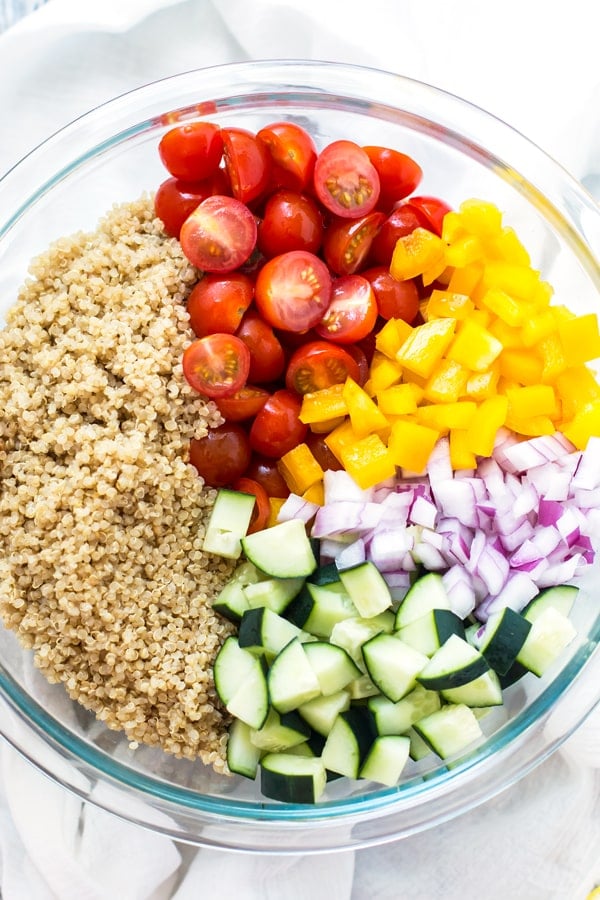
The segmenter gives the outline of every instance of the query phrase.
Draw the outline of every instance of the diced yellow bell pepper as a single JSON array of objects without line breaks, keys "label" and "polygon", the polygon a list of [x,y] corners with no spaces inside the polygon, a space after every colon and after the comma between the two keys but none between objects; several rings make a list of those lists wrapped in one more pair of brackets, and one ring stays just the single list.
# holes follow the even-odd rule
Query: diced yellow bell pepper
[{"label": "diced yellow bell pepper", "polygon": [[341,464],[342,460],[343,451],[346,447],[350,446],[358,441],[358,437],[354,431],[351,421],[347,418],[337,427],[324,438],[324,442],[334,455]]},{"label": "diced yellow bell pepper", "polygon": [[502,343],[485,328],[470,318],[461,324],[460,328],[447,352],[447,357],[473,371],[484,371],[488,369],[504,349]]},{"label": "diced yellow bell pepper", "polygon": [[551,419],[547,416],[533,416],[526,418],[519,418],[510,414],[510,409],[505,422],[505,426],[517,434],[529,437],[532,437],[553,434],[556,430],[555,426]]},{"label": "diced yellow bell pepper", "polygon": [[482,306],[495,315],[508,325],[512,327],[520,325],[524,320],[528,310],[523,301],[516,300],[504,291],[496,288],[491,288],[486,292],[481,301]]},{"label": "diced yellow bell pepper", "polygon": [[542,310],[544,311],[534,313],[522,323],[521,334],[522,342],[525,347],[531,347],[555,331],[557,326],[554,316],[550,310]]},{"label": "diced yellow bell pepper", "polygon": [[559,375],[554,383],[555,390],[562,405],[562,414],[565,419],[572,419],[576,413],[588,405],[600,400],[600,386],[588,366],[581,365],[567,369]]},{"label": "diced yellow bell pepper", "polygon": [[444,216],[442,224],[442,240],[449,244],[459,239],[465,235],[466,231],[462,215],[457,211],[450,211]]},{"label": "diced yellow bell pepper", "polygon": [[403,343],[412,332],[413,328],[410,324],[401,319],[395,318],[391,318],[386,323],[378,332],[375,339],[375,344],[376,350],[393,360]]},{"label": "diced yellow bell pepper", "polygon": [[461,268],[476,262],[482,258],[483,250],[480,240],[475,236],[470,233],[453,241],[446,249],[445,258],[447,264],[457,268]]},{"label": "diced yellow bell pepper", "polygon": [[456,326],[456,320],[449,318],[431,320],[415,327],[399,349],[396,355],[396,361],[404,368],[424,378],[428,378],[435,366],[445,353],[453,338]]},{"label": "diced yellow bell pepper", "polygon": [[519,327],[511,327],[497,317],[489,326],[489,331],[495,338],[499,340],[505,349],[515,349],[523,347],[522,329]]},{"label": "diced yellow bell pepper", "polygon": [[395,280],[402,281],[415,277],[432,268],[442,266],[440,273],[445,267],[445,253],[446,245],[438,235],[418,226],[413,232],[400,238],[395,245],[390,266],[390,273]]},{"label": "diced yellow bell pepper", "polygon": [[557,399],[553,388],[549,385],[538,384],[526,386],[509,388],[505,391],[509,402],[509,416],[519,419],[540,416],[551,416],[557,414]]},{"label": "diced yellow bell pepper", "polygon": [[449,445],[451,465],[453,470],[457,470],[472,469],[476,467],[477,461],[475,456],[469,448],[467,431],[464,429],[452,429],[449,433]]},{"label": "diced yellow bell pepper", "polygon": [[301,495],[315,483],[322,481],[324,473],[321,466],[306,443],[300,443],[281,457],[277,464],[277,468],[284,479],[290,491],[296,494]]},{"label": "diced yellow bell pepper", "polygon": [[572,420],[562,425],[561,428],[562,433],[578,448],[584,450],[588,444],[589,438],[593,436],[597,437],[600,436],[600,401],[594,401],[576,413]]},{"label": "diced yellow bell pepper", "polygon": [[477,403],[465,400],[451,403],[441,403],[419,406],[416,412],[417,422],[434,429],[443,434],[451,429],[466,429],[471,422],[477,410]]},{"label": "diced yellow bell pepper", "polygon": [[568,368],[568,364],[564,353],[563,346],[558,333],[553,332],[537,343],[534,347],[535,352],[541,360],[542,364],[542,372],[540,377],[536,381],[542,381],[546,383],[553,383],[560,374]]},{"label": "diced yellow bell pepper", "polygon": [[460,204],[459,213],[464,228],[469,232],[480,237],[488,238],[500,234],[502,226],[502,214],[496,205],[490,202],[472,198],[464,201]]},{"label": "diced yellow bell pepper", "polygon": [[318,422],[312,422],[309,426],[311,432],[318,434],[327,434],[344,421],[345,416],[341,416],[325,420]]},{"label": "diced yellow bell pepper", "polygon": [[538,271],[532,269],[527,265],[520,265],[504,262],[497,262],[489,261],[485,267],[484,276],[484,281],[487,287],[500,289],[512,296],[527,300],[533,296],[540,282],[540,276]]},{"label": "diced yellow bell pepper", "polygon": [[282,506],[285,502],[285,498],[269,497],[269,502],[270,512],[266,527],[272,527],[278,523],[278,516]]},{"label": "diced yellow bell pepper", "polygon": [[406,419],[394,421],[388,442],[388,446],[395,464],[410,472],[419,473],[424,471],[430,455],[440,435],[438,431],[429,427]]},{"label": "diced yellow bell pepper", "polygon": [[486,371],[471,374],[468,379],[465,386],[465,396],[477,402],[483,401],[496,393],[500,372],[499,364],[497,361]]},{"label": "diced yellow bell pepper", "polygon": [[471,314],[474,308],[474,304],[467,294],[463,294],[435,289],[431,294],[427,306],[427,319],[448,317],[458,320],[463,320]]},{"label": "diced yellow bell pepper", "polygon": [[383,430],[389,425],[388,421],[372,399],[368,395],[354,380],[348,377],[343,385],[343,396],[354,431],[358,437],[363,437],[369,434]]},{"label": "diced yellow bell pepper", "polygon": [[310,487],[302,494],[302,498],[307,501],[315,503],[320,506],[324,506],[324,486],[321,480]]},{"label": "diced yellow bell pepper", "polygon": [[402,376],[402,370],[398,363],[393,359],[389,358],[381,352],[376,350],[373,355],[370,367],[370,390],[375,394],[384,389],[400,381]]},{"label": "diced yellow bell pepper", "polygon": [[530,300],[538,310],[542,310],[548,307],[552,298],[554,291],[552,286],[548,282],[540,281]]},{"label": "diced yellow bell pepper", "polygon": [[311,424],[317,422],[322,422],[346,415],[348,411],[343,394],[343,384],[336,384],[318,391],[308,393],[303,395],[301,409],[299,417],[304,424]]},{"label": "diced yellow bell pepper", "polygon": [[423,395],[425,399],[432,403],[445,403],[456,402],[463,393],[469,377],[470,372],[454,360],[441,359],[425,384]]},{"label": "diced yellow bell pepper", "polygon": [[483,265],[479,264],[473,264],[461,269],[455,269],[452,274],[448,286],[448,292],[466,295],[472,297],[483,276]]},{"label": "diced yellow bell pepper", "polygon": [[587,314],[572,319],[559,322],[558,327],[558,332],[562,345],[567,366],[573,366],[588,362],[600,356],[600,335],[598,329],[598,320],[596,314]]},{"label": "diced yellow bell pepper", "polygon": [[507,349],[502,352],[499,360],[500,366],[500,374],[508,380],[521,385],[530,385],[539,384],[542,380],[543,365],[541,360],[529,350]]},{"label": "diced yellow bell pepper", "polygon": [[381,391],[376,395],[377,403],[379,409],[386,417],[393,415],[400,416],[416,412],[418,401],[422,392],[417,386],[409,383],[405,383],[392,386]]},{"label": "diced yellow bell pepper", "polygon": [[396,465],[392,454],[378,435],[370,434],[342,448],[342,463],[347,472],[362,489],[366,489],[390,478],[396,474]]},{"label": "diced yellow bell pepper", "polygon": [[492,255],[508,263],[519,266],[530,266],[530,256],[512,227],[508,226],[503,228],[499,235],[495,237],[490,249]]},{"label": "diced yellow bell pepper", "polygon": [[508,400],[505,396],[497,395],[482,402],[478,407],[467,429],[467,445],[475,455],[486,457],[490,456],[493,450],[497,432],[505,423],[508,410]]}]

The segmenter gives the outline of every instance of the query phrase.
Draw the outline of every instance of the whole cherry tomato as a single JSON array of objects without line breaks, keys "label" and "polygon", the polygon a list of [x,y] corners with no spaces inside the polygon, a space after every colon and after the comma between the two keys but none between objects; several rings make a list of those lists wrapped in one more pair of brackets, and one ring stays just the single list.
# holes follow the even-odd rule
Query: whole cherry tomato
[{"label": "whole cherry tomato", "polygon": [[324,471],[330,470],[334,471],[342,469],[342,465],[330,449],[325,442],[325,436],[320,434],[309,431],[305,437],[305,441],[318,463]]},{"label": "whole cherry tomato", "polygon": [[338,343],[353,343],[362,339],[372,331],[377,319],[377,305],[375,295],[369,281],[360,275],[345,275],[335,280],[332,289],[331,302],[321,321],[316,325],[315,330],[322,338]]},{"label": "whole cherry tomato", "polygon": [[360,375],[359,367],[353,356],[340,346],[324,340],[310,342],[297,349],[289,360],[286,373],[286,387],[290,390],[302,395],[343,382],[349,377],[358,382]]},{"label": "whole cherry tomato", "polygon": [[252,302],[254,291],[253,283],[249,277],[238,272],[225,274],[205,274],[192,290],[187,301],[187,310],[192,328],[197,337],[219,332],[233,334],[238,327],[244,314]]},{"label": "whole cherry tomato", "polygon": [[235,335],[247,345],[250,355],[250,365],[248,377],[251,383],[260,384],[272,382],[279,378],[283,372],[285,365],[285,356],[284,351],[271,326],[252,310],[246,313]]},{"label": "whole cherry tomato", "polygon": [[371,284],[376,298],[379,315],[384,319],[399,318],[409,323],[413,322],[419,310],[419,291],[414,280],[398,281],[391,276],[386,266],[376,266],[361,273]]},{"label": "whole cherry tomato", "polygon": [[254,495],[255,499],[255,505],[247,532],[249,534],[259,531],[265,528],[269,520],[270,514],[270,508],[269,497],[263,485],[247,476],[243,476],[235,481],[232,485],[233,489],[240,492]]},{"label": "whole cherry tomato", "polygon": [[247,204],[261,196],[266,190],[269,184],[271,163],[269,154],[265,146],[250,131],[240,128],[231,127],[222,129],[225,166],[231,182],[232,191],[235,198]]},{"label": "whole cherry tomato", "polygon": [[216,428],[210,429],[205,437],[191,440],[189,452],[191,462],[208,485],[214,487],[220,487],[230,484],[243,475],[249,463],[251,456],[251,450],[247,433],[241,426],[233,423],[226,423]]},{"label": "whole cherry tomato", "polygon": [[423,222],[419,211],[411,206],[411,202],[406,202],[393,210],[381,225],[371,244],[370,258],[375,265],[384,265],[389,267],[394,249],[398,239],[412,232],[418,227],[423,227]]},{"label": "whole cherry tomato", "polygon": [[245,204],[235,198],[227,196],[215,195],[203,200],[181,226],[180,240],[183,251],[189,261],[199,269],[209,272],[231,272],[248,260],[256,244],[257,228],[254,216]]},{"label": "whole cherry tomato", "polygon": [[249,436],[251,448],[256,452],[272,458],[279,459],[286,453],[302,442],[307,432],[307,426],[300,421],[301,399],[297,395],[286,389],[281,389],[273,393],[256,416],[251,426]]},{"label": "whole cherry tomato", "polygon": [[326,229],[323,244],[323,255],[330,269],[338,275],[347,275],[359,272],[370,251],[371,245],[386,218],[383,213],[377,210],[355,219],[339,218],[333,219]]},{"label": "whole cherry tomato", "polygon": [[315,191],[319,200],[329,211],[338,216],[353,218],[366,214],[374,209],[378,201],[380,190],[379,176],[365,151],[353,141],[339,140],[330,144],[323,149],[316,160],[313,178]]},{"label": "whole cherry tomato", "polygon": [[267,262],[259,272],[255,288],[255,300],[262,317],[275,328],[287,331],[304,332],[316,325],[321,319],[329,305],[332,287],[331,277],[326,265],[314,254],[304,251],[291,251],[275,257]]},{"label": "whole cherry tomato", "polygon": [[213,176],[200,182],[189,182],[173,177],[166,179],[157,190],[154,201],[156,216],[162,220],[166,232],[169,236],[179,238],[181,227],[186,219],[204,199],[211,195],[227,192],[227,181],[221,169]]},{"label": "whole cherry tomato", "polygon": [[410,197],[410,205],[421,214],[422,220],[422,226],[432,231],[440,236],[442,232],[442,227],[444,216],[451,211],[451,207],[442,200],[436,197],[424,196]]},{"label": "whole cherry tomato", "polygon": [[377,146],[365,146],[364,149],[378,173],[380,181],[379,207],[387,211],[397,202],[405,198],[415,190],[422,180],[422,169],[412,157],[393,149]]},{"label": "whole cherry tomato", "polygon": [[303,128],[291,122],[275,122],[261,129],[257,135],[257,139],[265,145],[269,152],[273,163],[271,177],[272,183],[298,191],[302,191],[307,188],[311,181],[317,154],[316,147],[312,138]]},{"label": "whole cherry tomato", "polygon": [[159,146],[159,154],[163,163],[172,176],[187,181],[198,181],[211,177],[217,170],[223,154],[223,141],[219,126],[206,122],[193,122],[171,128],[161,139]]},{"label": "whole cherry tomato", "polygon": [[258,227],[258,247],[266,257],[273,257],[292,250],[303,250],[315,253],[320,249],[323,233],[323,225],[322,216],[316,203],[309,197],[293,191],[281,189],[270,196],[265,206],[261,222]]},{"label": "whole cherry tomato", "polygon": [[250,353],[243,341],[233,335],[218,333],[200,338],[194,341],[185,349],[182,361],[184,376],[192,388],[208,397],[216,399],[235,393],[246,383],[250,367]]},{"label": "whole cherry tomato", "polygon": [[290,492],[286,483],[279,471],[276,460],[259,454],[253,453],[249,464],[246,470],[247,476],[262,484],[266,491],[269,497],[280,498],[286,498]]}]

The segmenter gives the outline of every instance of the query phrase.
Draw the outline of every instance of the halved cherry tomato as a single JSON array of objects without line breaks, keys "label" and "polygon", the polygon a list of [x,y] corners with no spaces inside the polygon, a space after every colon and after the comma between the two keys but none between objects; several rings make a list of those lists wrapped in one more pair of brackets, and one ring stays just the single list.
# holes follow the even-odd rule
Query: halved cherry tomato
[{"label": "halved cherry tomato", "polygon": [[222,129],[224,152],[225,167],[230,179],[233,196],[244,203],[248,203],[256,199],[264,193],[269,184],[271,163],[270,156],[264,144],[258,141],[250,131],[240,128],[229,127]]},{"label": "halved cherry tomato", "polygon": [[245,204],[233,197],[216,195],[203,200],[181,226],[180,241],[184,254],[193,265],[204,271],[221,273],[230,272],[242,265],[250,256],[256,244],[257,228],[254,216]]},{"label": "halved cherry tomato", "polygon": [[358,370],[358,377],[354,379],[361,387],[365,384],[369,377],[369,363],[365,351],[357,344],[348,344],[343,347],[352,357],[356,362]]},{"label": "halved cherry tomato", "polygon": [[250,358],[249,380],[253,383],[261,384],[275,381],[283,372],[285,365],[285,356],[284,351],[271,326],[251,309],[243,318],[239,327],[236,332],[236,336],[242,340],[249,350]]},{"label": "halved cherry tomato", "polygon": [[216,487],[222,487],[233,482],[244,474],[251,458],[251,450],[247,433],[242,426],[232,423],[226,423],[216,428],[210,429],[205,437],[191,440],[189,449],[190,461],[209,486]]},{"label": "halved cherry tomato", "polygon": [[315,326],[321,319],[329,305],[332,287],[331,278],[326,265],[315,255],[306,251],[291,251],[275,257],[267,262],[259,272],[255,287],[255,302],[263,318],[274,327],[287,331],[303,332]]},{"label": "halved cherry tomato", "polygon": [[286,453],[302,442],[307,432],[307,426],[300,421],[299,416],[302,402],[300,397],[289,390],[281,389],[273,393],[256,416],[251,426],[249,436],[251,448],[256,452],[272,458],[279,459]]},{"label": "halved cherry tomato", "polygon": [[379,207],[387,211],[397,202],[405,198],[415,190],[422,180],[422,169],[412,157],[393,149],[376,146],[365,146],[364,149],[378,173],[380,181]]},{"label": "halved cherry tomato", "polygon": [[336,218],[332,220],[326,229],[323,244],[323,255],[330,269],[339,275],[353,274],[359,271],[368,255],[373,241],[379,229],[385,220],[385,216],[382,212],[374,211],[356,219]]},{"label": "halved cherry tomato", "polygon": [[322,216],[316,203],[310,198],[302,194],[289,190],[281,189],[270,196],[265,206],[261,222],[258,227],[258,246],[266,257],[272,257],[293,250],[303,250],[316,253],[321,245],[323,234],[323,225]]},{"label": "halved cherry tomato", "polygon": [[324,441],[326,436],[309,431],[304,439],[315,458],[324,471],[330,470],[334,471],[342,469],[342,465]]},{"label": "halved cherry tomato", "polygon": [[288,363],[286,374],[286,386],[288,390],[294,391],[301,395],[325,388],[337,383],[343,383],[349,375],[353,380],[358,381],[360,376],[358,364],[351,354],[338,345],[322,340],[318,340],[306,344],[295,351]]},{"label": "halved cherry tomato", "polygon": [[254,417],[260,410],[270,395],[268,391],[260,387],[246,384],[233,394],[216,399],[215,402],[224,418],[229,422],[238,422],[247,420]]},{"label": "halved cherry tomato", "polygon": [[314,329],[322,338],[339,343],[353,343],[360,340],[372,331],[377,319],[377,305],[375,295],[369,281],[360,275],[345,275],[335,280],[333,284],[331,302],[321,321]]},{"label": "halved cherry tomato", "polygon": [[178,238],[183,223],[199,204],[209,196],[219,193],[225,193],[227,189],[227,179],[220,168],[215,175],[198,182],[189,182],[173,177],[166,179],[157,190],[154,203],[156,216],[162,220],[166,233],[170,236]]},{"label": "halved cherry tomato", "polygon": [[263,456],[259,454],[253,453],[249,464],[246,470],[246,475],[250,478],[262,484],[266,491],[269,497],[285,498],[289,495],[290,491],[277,466],[277,462],[273,459]]},{"label": "halved cherry tomato", "polygon": [[250,367],[250,353],[243,341],[233,335],[216,333],[194,340],[184,351],[182,362],[185,377],[192,388],[210,398],[220,398],[233,394],[241,388],[247,380]]},{"label": "halved cherry tomato", "polygon": [[384,319],[399,318],[411,324],[419,310],[419,290],[414,280],[398,281],[391,276],[386,266],[378,266],[363,271],[362,275],[370,282],[376,297],[379,314]]},{"label": "halved cherry tomato", "polygon": [[311,136],[302,128],[294,123],[288,122],[275,122],[261,129],[257,135],[257,139],[267,147],[273,162],[272,179],[276,185],[280,185],[298,191],[303,191],[311,181],[317,154],[316,146]]},{"label": "halved cherry tomato", "polygon": [[411,202],[409,201],[394,209],[381,225],[378,232],[374,238],[371,245],[370,259],[377,265],[384,265],[389,266],[395,246],[399,238],[405,236],[413,231],[418,227],[423,227],[423,221],[419,211],[411,206]]},{"label": "halved cherry tomato", "polygon": [[172,176],[188,181],[200,181],[213,175],[218,168],[223,152],[223,141],[219,126],[208,122],[192,122],[172,128],[161,139],[158,150],[161,160]]},{"label": "halved cherry tomato", "polygon": [[225,275],[206,273],[191,291],[187,301],[187,310],[192,328],[197,337],[202,337],[216,332],[234,334],[254,297],[254,285],[249,277],[238,272],[232,272]]},{"label": "halved cherry tomato", "polygon": [[422,217],[422,225],[440,236],[442,232],[442,227],[444,216],[451,211],[451,207],[442,200],[436,197],[426,196],[412,196],[409,201],[412,207],[420,213]]},{"label": "halved cherry tomato", "polygon": [[316,160],[313,179],[315,192],[323,205],[334,214],[339,216],[353,218],[366,214],[374,209],[378,201],[380,190],[379,176],[365,151],[354,142],[346,140],[339,140],[330,144],[323,149]]},{"label": "halved cherry tomato", "polygon": [[233,489],[244,493],[254,495],[255,499],[255,505],[247,533],[250,534],[265,528],[270,516],[270,508],[269,497],[263,485],[249,477],[243,476],[235,481],[232,485]]}]

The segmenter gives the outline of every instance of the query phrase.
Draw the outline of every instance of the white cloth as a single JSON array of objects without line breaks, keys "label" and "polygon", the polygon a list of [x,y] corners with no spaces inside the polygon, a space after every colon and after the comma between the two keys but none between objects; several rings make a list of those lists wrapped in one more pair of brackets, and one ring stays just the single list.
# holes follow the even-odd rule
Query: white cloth
[{"label": "white cloth", "polygon": [[[493,8],[479,0],[406,0],[395,3],[387,0],[195,0],[53,0],[0,37],[0,174],[51,132],[106,99],[157,78],[201,66],[253,58],[317,58],[372,65],[430,82],[483,106],[527,135],[600,195],[600,72],[597,61],[598,5],[585,0],[537,3],[507,0]],[[142,830],[64,792],[3,743],[0,774],[0,890],[3,900],[187,900],[205,895],[248,900],[434,900],[505,900],[582,900],[600,879],[600,714],[598,710],[558,752],[512,789],[475,810],[433,830],[380,848],[306,858],[257,857],[175,845],[169,838]]]}]

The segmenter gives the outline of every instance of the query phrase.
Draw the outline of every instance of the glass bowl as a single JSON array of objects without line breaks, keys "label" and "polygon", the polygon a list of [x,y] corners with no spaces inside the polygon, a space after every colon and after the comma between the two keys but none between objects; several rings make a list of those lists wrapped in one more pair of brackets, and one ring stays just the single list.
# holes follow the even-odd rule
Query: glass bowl
[{"label": "glass bowl", "polygon": [[[26,275],[29,262],[55,238],[93,227],[114,201],[133,200],[166,177],[156,151],[159,138],[175,122],[201,118],[254,130],[271,121],[288,118],[308,128],[320,146],[340,137],[396,147],[418,159],[425,173],[418,193],[440,196],[453,205],[473,196],[495,202],[515,228],[558,299],[578,313],[596,310],[600,283],[600,209],[564,170],[525,138],[480,109],[428,85],[377,70],[322,62],[262,61],[193,71],[154,83],[100,106],[45,141],[0,181],[0,314],[10,305]],[[366,846],[419,832],[469,809],[514,783],[551,753],[580,724],[600,698],[600,613],[594,594],[595,570],[582,588],[574,616],[579,637],[543,679],[528,676],[506,692],[506,703],[483,719],[484,740],[468,752],[443,763],[432,755],[408,768],[401,784],[393,789],[342,779],[329,785],[324,800],[314,807],[273,803],[261,797],[253,781],[217,776],[199,763],[178,760],[150,747],[131,749],[125,736],[109,729],[68,698],[61,686],[47,684],[12,633],[0,629],[0,727],[5,739],[49,777],[82,798],[138,824],[192,844],[259,852],[316,852]]]}]

